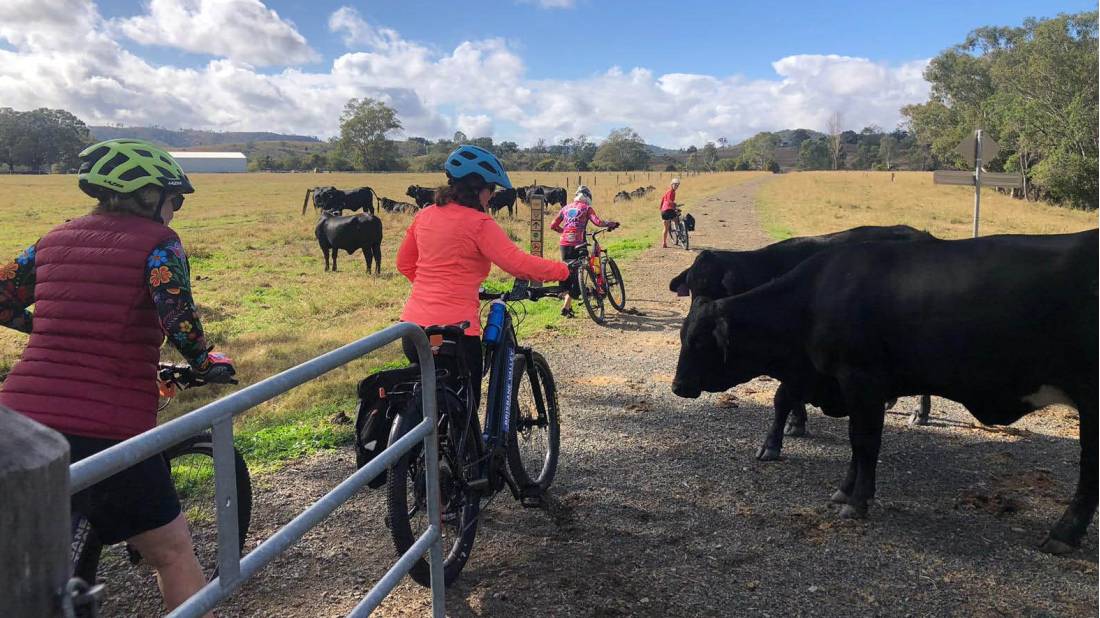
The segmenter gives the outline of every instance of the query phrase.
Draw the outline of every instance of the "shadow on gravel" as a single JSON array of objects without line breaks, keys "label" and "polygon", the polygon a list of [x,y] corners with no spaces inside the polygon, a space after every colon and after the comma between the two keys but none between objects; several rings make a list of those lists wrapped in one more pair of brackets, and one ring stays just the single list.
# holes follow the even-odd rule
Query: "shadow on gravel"
[{"label": "shadow on gravel", "polygon": [[[612,315],[607,324],[607,328],[634,332],[653,332],[671,330],[678,330],[683,320],[683,313],[662,309],[647,308],[636,313],[625,312]],[[642,300],[641,302],[654,302],[652,301]]]}]

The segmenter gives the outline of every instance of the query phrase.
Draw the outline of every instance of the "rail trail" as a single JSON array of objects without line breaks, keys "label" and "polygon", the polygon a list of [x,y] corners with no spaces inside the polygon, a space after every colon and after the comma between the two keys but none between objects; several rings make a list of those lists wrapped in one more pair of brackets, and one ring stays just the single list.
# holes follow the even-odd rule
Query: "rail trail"
[{"label": "rail trail", "polygon": [[[524,509],[505,496],[484,510],[472,556],[458,583],[447,591],[448,616],[731,616],[852,615],[1095,616],[1097,604],[1097,535],[1094,523],[1080,551],[1056,558],[1035,549],[1073,491],[1078,454],[1076,415],[1071,410],[1053,409],[1028,417],[1009,430],[985,431],[956,404],[933,398],[933,424],[909,429],[905,419],[917,400],[902,400],[887,419],[878,478],[878,498],[867,521],[841,521],[827,498],[843,474],[849,454],[846,421],[811,412],[808,438],[786,440],[782,462],[760,463],[753,458],[767,428],[775,382],[761,378],[727,393],[682,401],[669,391],[679,346],[678,330],[689,304],[667,291],[667,281],[694,258],[694,251],[651,249],[624,268],[629,304],[638,314],[613,316],[607,328],[585,323],[580,336],[527,339],[548,357],[558,382],[562,411],[562,458],[547,509]],[[249,583],[218,611],[218,616],[344,616],[392,563],[394,554],[383,520],[383,493],[365,491]],[[353,471],[355,457],[349,448],[297,461],[274,474],[257,478],[251,547]],[[752,199],[763,178],[730,189],[688,206],[698,219],[694,248],[751,249],[767,243]],[[161,606],[149,570],[120,567],[107,577],[111,599],[103,615],[153,615]],[[375,614],[382,616],[423,616],[430,610],[428,591],[406,580]]]}]

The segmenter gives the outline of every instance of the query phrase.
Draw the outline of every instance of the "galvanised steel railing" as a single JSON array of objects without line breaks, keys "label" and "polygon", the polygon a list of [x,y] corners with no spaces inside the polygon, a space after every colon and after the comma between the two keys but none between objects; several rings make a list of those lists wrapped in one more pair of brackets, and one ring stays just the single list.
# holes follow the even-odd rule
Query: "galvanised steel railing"
[{"label": "galvanised steel railing", "polygon": [[[437,417],[435,366],[428,339],[421,328],[409,323],[399,323],[270,377],[76,463],[70,467],[70,492],[74,494],[179,442],[212,427],[215,468],[215,494],[218,529],[218,576],[168,615],[173,618],[198,617],[214,608],[260,569],[272,561],[422,439],[425,448],[427,496],[439,495]],[[415,345],[421,372],[423,421],[245,556],[240,556],[232,417],[402,337]],[[426,500],[430,526],[427,530],[370,591],[348,616],[365,616],[375,609],[425,552],[430,553],[430,565],[433,617],[444,618],[444,589],[439,500]]]}]

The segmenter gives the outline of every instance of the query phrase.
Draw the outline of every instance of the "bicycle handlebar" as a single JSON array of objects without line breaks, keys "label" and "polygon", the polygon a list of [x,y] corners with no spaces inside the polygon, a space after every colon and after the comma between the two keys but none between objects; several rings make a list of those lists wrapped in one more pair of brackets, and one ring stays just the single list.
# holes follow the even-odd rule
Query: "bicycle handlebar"
[{"label": "bicycle handlebar", "polygon": [[534,301],[566,292],[566,288],[560,285],[537,287],[530,287],[530,282],[525,280],[517,279],[514,284],[512,289],[506,292],[488,292],[481,288],[478,294],[479,300],[502,300],[506,302],[512,302],[528,300]]},{"label": "bicycle handlebar", "polygon": [[[198,386],[207,385],[206,381],[199,377],[191,366],[186,364],[158,363],[158,380],[172,386],[184,389]],[[232,379],[227,383],[232,384],[238,384],[237,379]]]}]

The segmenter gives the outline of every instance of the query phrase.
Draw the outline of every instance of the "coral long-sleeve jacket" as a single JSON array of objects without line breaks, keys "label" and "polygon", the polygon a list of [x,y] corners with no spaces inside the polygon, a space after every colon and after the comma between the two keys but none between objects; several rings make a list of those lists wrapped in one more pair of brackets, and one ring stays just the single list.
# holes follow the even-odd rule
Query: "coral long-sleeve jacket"
[{"label": "coral long-sleeve jacket", "polygon": [[566,264],[527,254],[514,244],[491,216],[483,212],[457,204],[433,205],[421,210],[413,220],[397,253],[397,269],[412,282],[412,290],[399,319],[423,326],[452,324],[469,320],[466,335],[480,335],[478,289],[490,272],[491,265],[495,264],[515,277],[535,281],[559,281],[568,279],[569,271]]}]

